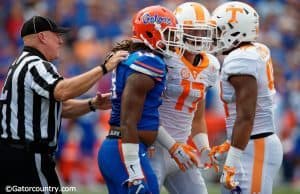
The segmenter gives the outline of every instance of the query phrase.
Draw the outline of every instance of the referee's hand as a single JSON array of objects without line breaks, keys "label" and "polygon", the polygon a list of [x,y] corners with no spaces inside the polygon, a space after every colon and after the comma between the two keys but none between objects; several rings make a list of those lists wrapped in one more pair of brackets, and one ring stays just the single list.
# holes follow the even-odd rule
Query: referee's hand
[{"label": "referee's hand", "polygon": [[127,59],[127,58],[129,54],[129,53],[130,52],[121,50],[119,51],[110,53],[106,58],[104,64],[103,64],[108,72],[109,72],[116,68],[117,65],[123,60]]},{"label": "referee's hand", "polygon": [[112,106],[110,96],[111,98],[111,93],[103,93],[103,94],[99,92],[97,92],[96,96],[92,98],[92,106],[96,109],[106,110],[111,109]]}]

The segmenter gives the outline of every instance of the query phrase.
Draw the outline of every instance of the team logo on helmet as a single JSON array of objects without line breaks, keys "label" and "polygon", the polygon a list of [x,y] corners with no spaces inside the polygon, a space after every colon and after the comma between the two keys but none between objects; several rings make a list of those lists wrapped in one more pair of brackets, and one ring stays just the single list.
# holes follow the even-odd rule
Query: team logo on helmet
[{"label": "team logo on helmet", "polygon": [[152,24],[156,23],[160,24],[163,23],[167,23],[165,24],[170,25],[171,23],[171,18],[167,17],[164,17],[156,15],[145,14],[142,19],[143,19],[143,23],[145,24],[152,23]]}]

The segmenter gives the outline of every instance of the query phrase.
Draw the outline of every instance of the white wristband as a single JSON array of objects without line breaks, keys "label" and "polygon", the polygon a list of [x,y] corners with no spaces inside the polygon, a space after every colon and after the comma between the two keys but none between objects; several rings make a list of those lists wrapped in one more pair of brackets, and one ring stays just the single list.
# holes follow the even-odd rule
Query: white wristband
[{"label": "white wristband", "polygon": [[199,133],[197,134],[192,138],[198,150],[200,151],[204,148],[206,147],[209,148],[210,146],[209,147],[209,142],[207,133]]},{"label": "white wristband", "polygon": [[170,150],[170,149],[176,142],[169,134],[165,129],[163,126],[159,126],[157,138],[157,141],[163,146],[169,150]]},{"label": "white wristband", "polygon": [[230,166],[236,166],[236,164],[240,162],[241,157],[243,153],[243,150],[236,148],[232,146],[231,146],[228,152],[226,160],[225,165]]},{"label": "white wristband", "polygon": [[128,181],[131,182],[132,180],[139,179],[143,179],[144,177],[142,169],[140,164],[139,151],[139,144],[129,143],[122,143],[122,150],[125,164],[129,177]]}]

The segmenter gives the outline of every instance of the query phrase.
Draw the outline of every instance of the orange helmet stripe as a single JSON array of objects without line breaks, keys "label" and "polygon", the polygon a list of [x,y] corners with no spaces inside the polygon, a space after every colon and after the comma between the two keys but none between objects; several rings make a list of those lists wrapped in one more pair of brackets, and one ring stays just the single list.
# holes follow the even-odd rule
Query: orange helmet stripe
[{"label": "orange helmet stripe", "polygon": [[203,9],[200,5],[196,4],[192,4],[193,7],[196,15],[196,19],[200,21],[204,21],[206,19],[205,16]]}]

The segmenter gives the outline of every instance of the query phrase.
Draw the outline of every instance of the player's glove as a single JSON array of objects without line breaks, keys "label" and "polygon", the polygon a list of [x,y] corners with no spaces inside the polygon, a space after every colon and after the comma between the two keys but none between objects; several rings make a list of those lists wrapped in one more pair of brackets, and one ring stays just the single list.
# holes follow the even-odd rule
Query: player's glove
[{"label": "player's glove", "polygon": [[224,185],[227,189],[231,190],[236,188],[237,185],[238,187],[239,182],[234,180],[235,179],[236,169],[235,167],[232,167],[224,165],[222,175],[220,181],[220,183]]},{"label": "player's glove", "polygon": [[205,170],[213,167],[217,173],[219,171],[219,167],[218,166],[214,161],[213,157],[211,156],[210,155],[210,149],[209,147],[205,147],[200,150],[200,163],[199,168],[203,169]]},{"label": "player's glove", "polygon": [[182,171],[186,171],[187,169],[195,167],[199,167],[199,163],[198,158],[196,154],[196,150],[192,147],[186,144],[184,144],[176,142],[169,150],[169,152],[170,154],[177,164]]},{"label": "player's glove", "polygon": [[144,179],[136,179],[138,180],[133,180],[133,181],[128,183],[128,194],[151,194],[150,190],[149,189],[148,185],[145,181]]},{"label": "player's glove", "polygon": [[166,148],[181,170],[184,171],[195,166],[198,167],[199,163],[198,158],[196,154],[196,150],[192,147],[188,145],[176,142],[164,128],[163,126],[159,126],[158,134],[157,136],[157,140],[162,146]]},{"label": "player's glove", "polygon": [[202,169],[208,169],[212,167],[214,167],[217,173],[218,170],[218,166],[214,163],[213,157],[209,155],[210,153],[209,141],[208,138],[207,133],[202,133],[202,132],[193,136],[193,141],[197,148],[200,154],[200,163],[199,167]]},{"label": "player's glove", "polygon": [[222,174],[220,181],[220,183],[224,185],[224,187],[230,190],[234,189],[238,186],[239,182],[237,181],[235,176],[236,174],[237,169],[240,164],[240,160],[243,151],[239,149],[232,146],[231,146],[228,152],[228,154],[224,166]]},{"label": "player's glove", "polygon": [[224,164],[226,159],[226,157],[230,147],[230,143],[227,139],[225,142],[220,145],[212,147],[210,151],[209,156],[215,161],[213,162],[220,166]]}]

